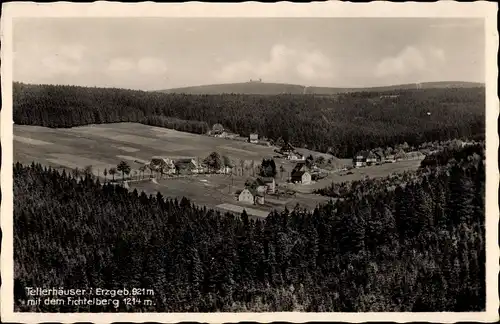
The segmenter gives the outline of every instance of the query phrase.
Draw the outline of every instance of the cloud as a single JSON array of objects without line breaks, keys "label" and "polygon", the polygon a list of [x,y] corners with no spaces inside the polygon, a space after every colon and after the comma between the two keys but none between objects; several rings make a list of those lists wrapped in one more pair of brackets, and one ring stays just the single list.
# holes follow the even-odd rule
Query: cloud
[{"label": "cloud", "polygon": [[40,64],[44,69],[44,73],[48,75],[68,74],[73,75],[78,74],[82,68],[82,64],[86,48],[84,46],[77,44],[70,45],[63,45],[58,48],[54,53],[44,56],[40,60]]},{"label": "cloud", "polygon": [[230,62],[214,73],[215,78],[220,81],[229,82],[241,82],[250,79],[261,78],[269,82],[293,82],[298,79],[308,82],[330,80],[333,76],[333,66],[331,60],[318,50],[303,50],[289,47],[282,44],[276,44],[270,49],[268,59],[264,60],[243,60]]},{"label": "cloud", "polygon": [[128,58],[124,58],[121,57],[110,60],[107,69],[108,74],[125,73],[123,72],[132,73],[138,73],[150,75],[155,75],[164,74],[167,70],[165,62],[159,59],[151,57],[145,57],[135,60]]},{"label": "cloud", "polygon": [[322,79],[327,79],[333,77],[332,69],[332,65],[330,61],[324,54],[319,51],[313,51],[305,56],[303,61],[298,64],[297,69],[298,73],[302,76],[308,80],[313,80],[317,78]]},{"label": "cloud", "polygon": [[395,55],[383,58],[377,65],[374,72],[375,76],[380,78],[393,75],[398,76],[404,76],[419,72],[428,69],[437,62],[444,62],[446,59],[445,52],[441,49],[432,47],[423,50],[413,46],[408,46]]},{"label": "cloud", "polygon": [[140,59],[137,64],[139,72],[145,74],[164,74],[167,70],[167,68],[165,62],[156,58],[146,57]]},{"label": "cloud", "polygon": [[431,47],[430,52],[433,56],[435,58],[440,61],[444,62],[446,59],[445,54],[443,50],[438,48],[432,48]]},{"label": "cloud", "polygon": [[109,63],[108,68],[107,66],[107,71],[112,73],[115,72],[127,72],[135,68],[135,65],[133,61],[129,59],[123,58],[113,58]]}]

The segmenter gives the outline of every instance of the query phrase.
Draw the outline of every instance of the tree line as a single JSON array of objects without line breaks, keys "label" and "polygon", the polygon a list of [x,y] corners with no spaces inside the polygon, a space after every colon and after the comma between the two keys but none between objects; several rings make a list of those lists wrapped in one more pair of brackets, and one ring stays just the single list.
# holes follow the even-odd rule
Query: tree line
[{"label": "tree line", "polygon": [[[480,311],[485,309],[485,238],[484,187],[485,181],[484,156],[481,147],[444,165],[433,166],[393,190],[370,188],[368,183],[355,189],[365,194],[353,194],[342,200],[319,205],[312,211],[297,208],[280,212],[273,211],[264,220],[251,220],[245,212],[240,215],[225,213],[194,205],[186,198],[174,199],[127,190],[118,185],[102,184],[88,177],[77,178],[37,164],[14,166],[14,245],[16,309],[22,311],[163,311],[167,312],[312,311],[356,312],[361,311]],[[21,304],[26,298],[24,287],[62,287],[143,288],[154,289],[154,306],[141,306],[112,308],[53,306],[34,307]]]},{"label": "tree line", "polygon": [[405,142],[413,147],[421,143],[460,138],[484,138],[485,98],[484,88],[456,89],[444,89],[398,90],[396,97],[385,97],[383,92],[348,93],[328,96],[283,94],[279,95],[243,95],[237,94],[203,95],[171,94],[120,89],[51,85],[34,85],[13,83],[13,116],[16,124],[56,127],[70,127],[91,124],[122,122],[136,122],[196,133],[206,133],[210,125],[219,124],[245,137],[256,131],[260,136],[273,140],[281,138],[295,146],[329,153],[342,158],[351,158],[357,151],[392,146]]}]

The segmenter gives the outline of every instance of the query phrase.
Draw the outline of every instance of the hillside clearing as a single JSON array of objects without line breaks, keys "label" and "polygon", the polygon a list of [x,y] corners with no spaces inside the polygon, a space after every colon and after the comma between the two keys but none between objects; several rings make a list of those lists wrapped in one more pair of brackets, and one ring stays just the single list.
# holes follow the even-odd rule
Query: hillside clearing
[{"label": "hillside clearing", "polygon": [[[57,168],[80,169],[91,166],[95,175],[99,175],[103,181],[104,169],[115,167],[122,160],[128,161],[132,171],[127,178],[139,179],[150,177],[147,172],[141,174],[138,170],[141,164],[150,161],[153,156],[160,156],[173,158],[186,157],[202,160],[214,150],[221,155],[226,155],[235,162],[236,170],[233,176],[223,174],[188,176],[165,179],[147,180],[128,183],[131,190],[135,189],[152,194],[159,191],[165,196],[180,198],[184,196],[198,204],[213,207],[222,204],[240,205],[235,198],[235,192],[244,188],[247,180],[259,175],[251,169],[251,162],[254,161],[256,167],[265,158],[270,158],[274,155],[273,148],[264,146],[194,134],[162,129],[155,127],[132,123],[119,123],[117,124],[94,125],[65,129],[58,129],[28,126],[14,125],[14,135],[18,138],[26,138],[49,143],[54,145],[32,145],[30,141],[15,141],[14,161],[28,164],[34,161]],[[292,209],[298,204],[308,209],[314,209],[317,204],[328,201],[328,198],[311,194],[314,189],[326,187],[333,181],[338,182],[357,180],[367,177],[385,176],[395,172],[417,169],[421,161],[408,161],[351,170],[352,174],[344,175],[338,172],[329,174],[326,178],[310,185],[294,185],[285,183],[296,162],[280,159],[275,159],[278,171],[276,179],[279,188],[284,189],[289,188],[297,191],[297,195],[291,197],[267,195],[265,205],[256,205],[251,208],[267,212],[274,209],[281,210],[285,208]],[[137,151],[129,155],[123,154],[125,140],[134,141]],[[349,160],[332,158],[338,163],[349,163]],[[320,155],[313,151],[307,151],[314,155]],[[116,174],[116,178],[121,179],[121,174]],[[112,179],[108,173],[107,180]],[[241,161],[245,165],[241,169]],[[163,137],[158,137],[159,132]]]}]

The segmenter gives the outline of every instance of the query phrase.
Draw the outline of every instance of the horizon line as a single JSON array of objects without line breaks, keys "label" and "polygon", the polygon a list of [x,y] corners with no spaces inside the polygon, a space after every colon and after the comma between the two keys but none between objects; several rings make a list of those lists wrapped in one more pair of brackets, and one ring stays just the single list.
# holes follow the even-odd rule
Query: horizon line
[{"label": "horizon line", "polygon": [[427,84],[459,83],[466,84],[475,84],[482,87],[486,86],[485,82],[472,81],[454,80],[427,81],[408,83],[400,83],[380,85],[360,86],[348,86],[304,85],[300,84],[279,82],[249,81],[218,83],[213,83],[167,88],[148,90],[115,86],[85,85],[50,83],[40,83],[12,80],[13,84],[17,83],[20,84],[44,86],[66,86],[88,88],[115,89],[149,92],[162,92],[172,90],[184,89],[202,87],[219,86],[241,84],[247,84],[254,83],[294,86],[306,88],[317,88],[340,89],[351,89],[358,90],[395,87],[402,86],[407,86]]}]

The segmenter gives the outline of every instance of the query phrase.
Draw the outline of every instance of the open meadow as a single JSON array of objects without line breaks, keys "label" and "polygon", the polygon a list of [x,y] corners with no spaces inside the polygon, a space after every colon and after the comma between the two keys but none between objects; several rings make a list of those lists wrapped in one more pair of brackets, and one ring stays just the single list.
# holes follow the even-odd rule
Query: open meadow
[{"label": "open meadow", "polygon": [[[249,143],[182,132],[134,123],[116,123],[59,129],[31,126],[14,125],[14,161],[28,164],[34,161],[57,168],[70,170],[76,168],[83,169],[88,166],[92,166],[93,173],[104,180],[103,170],[115,167],[121,161],[126,161],[131,167],[131,178],[143,178],[137,169],[154,156],[162,156],[174,158],[187,157],[202,160],[213,151],[226,156],[235,161],[255,162],[255,166],[260,165],[263,158],[270,158],[274,155],[273,148]],[[328,201],[328,198],[313,194],[313,190],[328,186],[332,182],[340,182],[358,180],[368,177],[383,177],[395,172],[417,169],[421,160],[405,161],[351,170],[349,175],[344,172],[332,172],[326,178],[308,185],[293,185],[286,182],[296,162],[275,158],[278,171],[276,179],[279,188],[284,189],[288,188],[297,191],[296,196],[266,196],[264,205],[246,205],[235,200],[235,191],[245,188],[245,180],[257,177],[256,172],[246,168],[237,170],[231,175],[212,174],[160,179],[154,182],[149,180],[128,183],[130,188],[152,194],[159,192],[168,197],[187,197],[197,204],[232,211],[240,210],[242,206],[256,211],[251,214],[258,217],[273,209],[282,210],[286,208],[291,209],[298,205],[311,210],[319,203]],[[333,158],[338,166],[349,163],[349,160]],[[304,154],[326,155],[312,151],[302,150]],[[108,173],[107,179],[112,179]],[[122,177],[117,173],[116,178]]]},{"label": "open meadow", "polygon": [[108,169],[117,165],[122,160],[128,162],[133,170],[138,168],[142,165],[133,161],[145,162],[150,161],[153,156],[162,156],[174,158],[187,157],[202,160],[212,152],[216,151],[222,155],[226,155],[235,160],[253,160],[259,165],[263,158],[271,157],[273,153],[273,148],[243,142],[205,136],[135,123],[115,123],[68,128],[49,128],[34,126],[14,125],[14,160],[23,163],[29,163],[36,161],[55,167],[78,168],[82,169],[86,166],[91,165],[95,173],[101,176],[104,168]]}]

